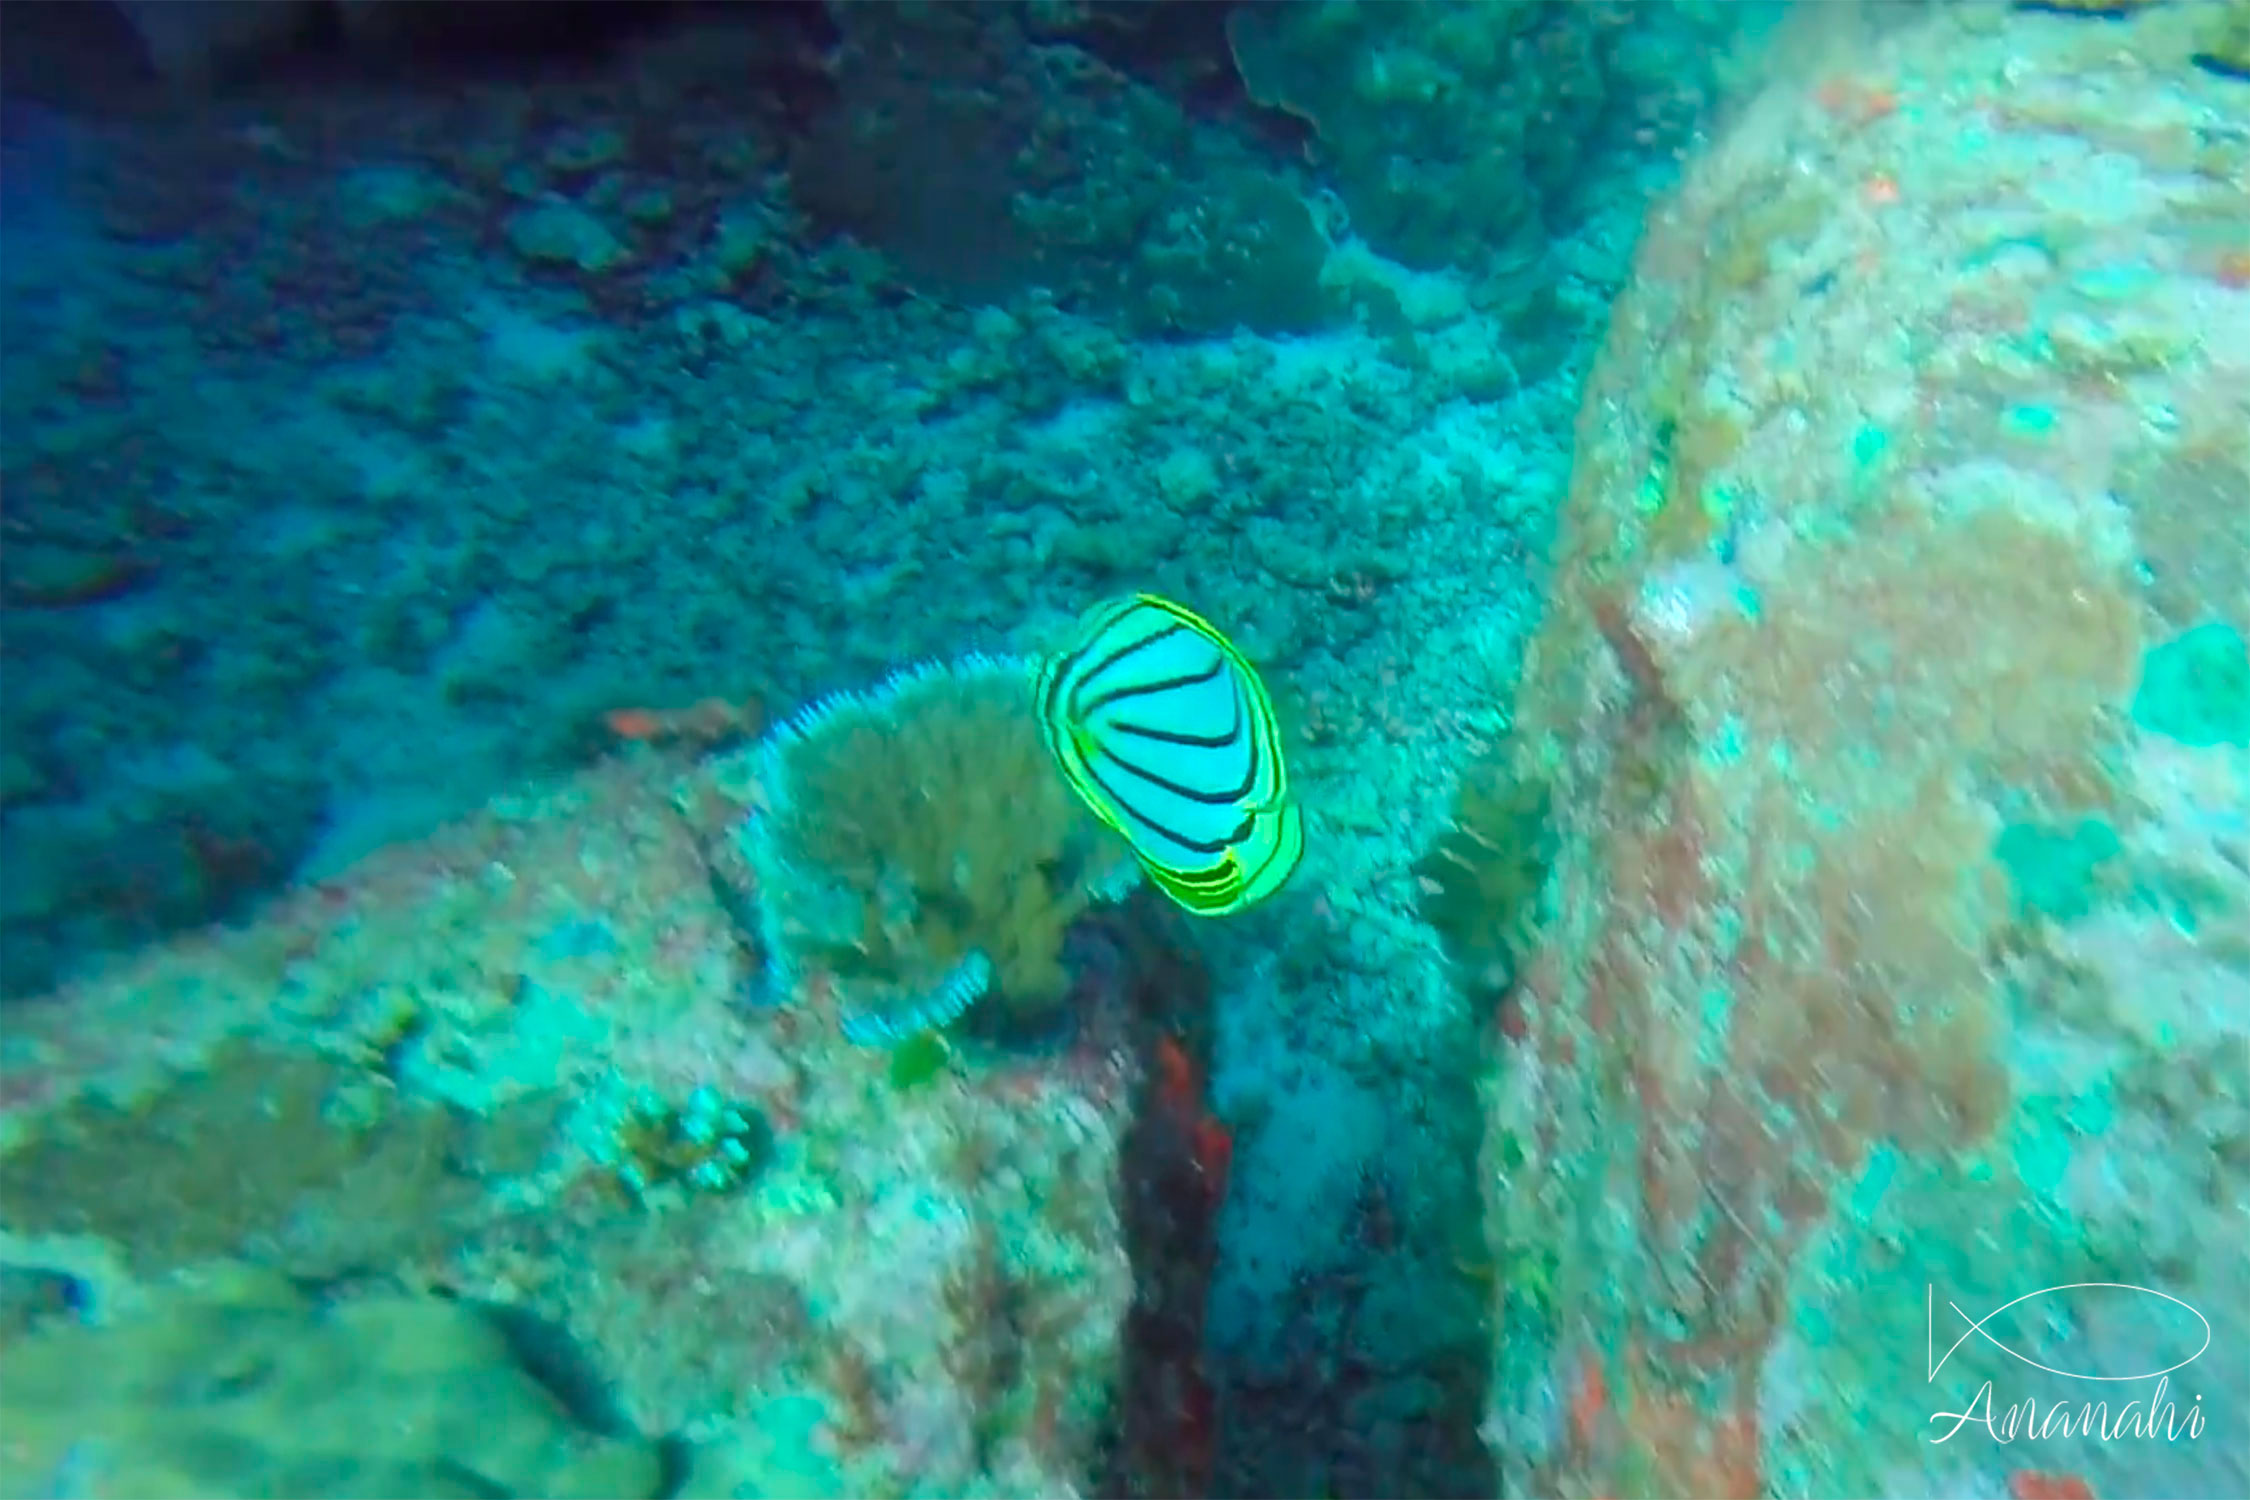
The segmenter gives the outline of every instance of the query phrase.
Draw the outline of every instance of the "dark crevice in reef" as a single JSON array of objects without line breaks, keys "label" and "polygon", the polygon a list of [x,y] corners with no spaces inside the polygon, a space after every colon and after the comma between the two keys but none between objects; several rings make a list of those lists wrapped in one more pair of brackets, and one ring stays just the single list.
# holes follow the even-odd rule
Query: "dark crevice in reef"
[{"label": "dark crevice in reef", "polygon": [[1474,1038],[1463,1037],[1454,1069],[1423,1068],[1415,1126],[1389,1132],[1359,1171],[1350,1210],[1334,1242],[1317,1247],[1274,1306],[1262,1314],[1257,1354],[1220,1352],[1209,1373],[1221,1396],[1224,1441],[1211,1494],[1263,1500],[1318,1494],[1336,1497],[1475,1497],[1495,1494],[1494,1464],[1478,1432],[1490,1372],[1492,1273],[1477,1182],[1478,1130],[1473,1062],[1483,1054]]},{"label": "dark crevice in reef", "polygon": [[1203,1329],[1232,1140],[1208,1107],[1205,1091],[1213,993],[1211,978],[1172,912],[1144,890],[1122,908],[1086,919],[1079,934],[1104,951],[1123,975],[1135,1049],[1142,1062],[1141,1098],[1134,1123],[1123,1144],[1120,1168],[1124,1231],[1137,1293],[1123,1332],[1123,1364],[1112,1431],[1094,1478],[1098,1494],[1172,1500],[1209,1494],[1217,1445],[1218,1403],[1205,1368]]},{"label": "dark crevice in reef", "polygon": [[[1124,906],[1083,921],[1073,937],[1122,975],[1135,1050],[1142,1063],[1141,1102],[1120,1163],[1125,1233],[1137,1294],[1123,1334],[1123,1369],[1111,1440],[1092,1477],[1096,1494],[1170,1500],[1207,1496],[1472,1496],[1493,1494],[1493,1467],[1477,1433],[1489,1365],[1489,1275],[1476,1188],[1475,1045],[1461,1049],[1462,1067],[1419,1088],[1452,1127],[1429,1121],[1406,1158],[1381,1153],[1362,1173],[1346,1233],[1316,1271],[1298,1276],[1271,1335],[1281,1363],[1254,1369],[1214,1349],[1205,1328],[1221,1257],[1234,1140],[1209,1100],[1214,985],[1181,915],[1145,890]],[[1405,1341],[1393,1325],[1400,1303],[1382,1288],[1447,1282],[1423,1304],[1442,1326]],[[1423,1351],[1408,1368],[1396,1356],[1403,1343]]]}]

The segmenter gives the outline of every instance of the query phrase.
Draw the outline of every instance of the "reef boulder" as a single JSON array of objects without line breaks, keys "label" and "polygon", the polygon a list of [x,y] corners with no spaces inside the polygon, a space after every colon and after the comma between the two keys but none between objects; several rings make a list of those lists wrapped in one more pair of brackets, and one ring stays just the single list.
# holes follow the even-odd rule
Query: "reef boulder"
[{"label": "reef boulder", "polygon": [[[761,977],[755,885],[734,837],[761,797],[745,775],[638,752],[500,801],[425,840],[389,847],[331,881],[286,895],[250,924],[162,944],[53,996],[10,1004],[0,1069],[0,1348],[29,1359],[128,1366],[195,1333],[178,1380],[226,1385],[230,1400],[171,1410],[132,1380],[0,1393],[0,1419],[27,1437],[0,1454],[0,1492],[73,1493],[184,1485],[215,1494],[403,1492],[437,1469],[484,1493],[1072,1494],[1093,1470],[1120,1373],[1133,1286],[1119,1155],[1137,1100],[1135,1057],[1082,1028],[1074,1046],[953,1057],[905,1082],[889,1053],[845,1043],[826,979],[780,987]],[[533,1415],[517,1428],[428,1427],[409,1449],[362,1422],[306,1428],[343,1399],[322,1376],[363,1346],[396,1353],[400,1328],[446,1330],[407,1409],[448,1409],[447,1389],[505,1390]],[[597,1437],[613,1440],[598,1470],[558,1468]],[[271,1272],[319,1292],[318,1308],[272,1291]],[[691,1472],[649,1457],[662,1439]]]},{"label": "reef boulder", "polygon": [[1499,1303],[1487,1432],[1509,1494],[2239,1494],[2250,1488],[2245,1449],[2218,1436],[2250,1396],[2250,661],[2250,86],[2199,61],[2225,8],[2180,4],[2101,19],[1992,4],[1948,8],[1852,48],[1849,63],[1786,82],[1749,107],[1653,218],[1583,406],[1545,623],[1530,651],[1508,756],[1514,780],[1549,792],[1551,859],[1487,1084],[1486,1176]]}]

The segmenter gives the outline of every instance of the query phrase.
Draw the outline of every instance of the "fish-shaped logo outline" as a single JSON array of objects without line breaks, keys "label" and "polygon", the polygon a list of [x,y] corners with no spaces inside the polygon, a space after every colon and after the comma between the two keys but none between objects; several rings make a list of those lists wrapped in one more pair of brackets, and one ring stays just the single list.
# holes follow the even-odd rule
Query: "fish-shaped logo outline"
[{"label": "fish-shaped logo outline", "polygon": [[[2075,1282],[2041,1288],[2008,1301],[1980,1319],[1973,1319],[1949,1298],[1947,1306],[1969,1325],[1940,1358],[1934,1355],[1934,1285],[1926,1282],[1926,1381],[1931,1382],[1961,1345],[1972,1336],[1982,1337],[1995,1348],[2029,1366],[2065,1378],[2108,1383],[2129,1383],[2158,1378],[2191,1364],[2210,1348],[2212,1337],[2210,1322],[2200,1311],[2176,1296],[2136,1284],[2108,1282]],[[2159,1298],[2183,1308],[2203,1326],[2203,1343],[2189,1356],[2161,1369],[2130,1375],[2081,1374],[2048,1366],[2008,1347],[1988,1332],[1985,1325],[2009,1309],[2042,1296],[2077,1289],[2121,1289]]]}]

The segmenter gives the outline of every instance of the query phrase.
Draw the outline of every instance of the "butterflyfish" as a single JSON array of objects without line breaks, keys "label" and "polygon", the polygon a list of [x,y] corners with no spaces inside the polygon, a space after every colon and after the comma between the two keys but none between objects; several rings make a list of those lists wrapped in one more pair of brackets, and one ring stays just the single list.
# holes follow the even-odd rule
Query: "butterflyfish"
[{"label": "butterflyfish", "polygon": [[1276,716],[1256,669],[1218,629],[1179,604],[1145,593],[1112,599],[1089,610],[1066,648],[1042,662],[1034,690],[1041,730],[1065,779],[1098,817],[1123,837],[1152,881],[1188,911],[1213,917],[1238,911],[1280,889],[1300,861],[1303,846],[1302,813],[1289,799]]}]

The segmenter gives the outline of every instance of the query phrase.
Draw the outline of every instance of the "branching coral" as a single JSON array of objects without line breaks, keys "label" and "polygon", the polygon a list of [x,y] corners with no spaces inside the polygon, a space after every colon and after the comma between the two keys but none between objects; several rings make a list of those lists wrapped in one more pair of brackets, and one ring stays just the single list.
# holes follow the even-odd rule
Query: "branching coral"
[{"label": "branching coral", "polygon": [[873,692],[825,699],[777,730],[759,750],[770,812],[750,825],[750,854],[763,893],[766,946],[785,984],[816,971],[835,983],[848,1034],[869,1043],[890,1040],[950,1021],[988,991],[1019,1015],[1036,1015],[1065,997],[1069,981],[1061,959],[1064,931],[1091,903],[1120,891],[1130,876],[1125,851],[1091,821],[1053,770],[1038,732],[1023,664],[981,657],[902,671]]}]

